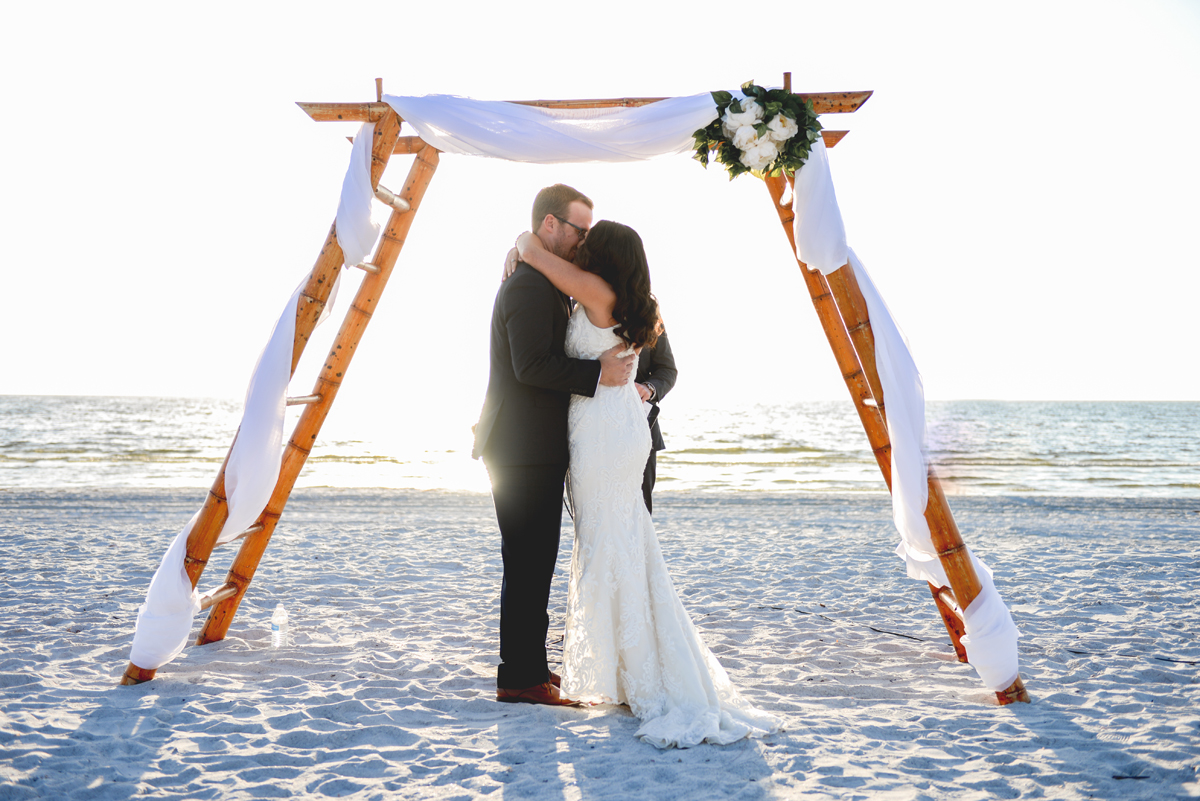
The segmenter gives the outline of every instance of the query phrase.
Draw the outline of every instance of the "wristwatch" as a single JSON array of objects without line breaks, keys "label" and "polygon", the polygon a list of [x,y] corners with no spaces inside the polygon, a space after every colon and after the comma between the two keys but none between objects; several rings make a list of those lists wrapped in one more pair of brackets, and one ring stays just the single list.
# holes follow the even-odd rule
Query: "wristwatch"
[{"label": "wristwatch", "polygon": [[656,390],[654,385],[647,382],[645,382],[641,385],[645,387],[649,390],[650,395],[646,402],[650,402],[654,400],[656,396]]}]

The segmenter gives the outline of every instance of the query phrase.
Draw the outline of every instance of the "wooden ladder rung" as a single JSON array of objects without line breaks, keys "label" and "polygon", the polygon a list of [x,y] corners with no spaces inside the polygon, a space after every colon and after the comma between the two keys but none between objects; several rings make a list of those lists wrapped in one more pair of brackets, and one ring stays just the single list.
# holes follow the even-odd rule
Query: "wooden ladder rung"
[{"label": "wooden ladder rung", "polygon": [[375,190],[375,197],[385,204],[393,208],[395,211],[403,213],[411,210],[410,204],[402,198],[396,195],[381,184],[378,184]]},{"label": "wooden ladder rung", "polygon": [[964,621],[964,614],[952,591],[949,587],[943,587],[938,590],[937,596],[955,615],[960,621]]},{"label": "wooden ladder rung", "polygon": [[323,397],[317,393],[313,395],[289,397],[285,400],[287,406],[305,405],[319,403]]},{"label": "wooden ladder rung", "polygon": [[234,542],[242,539],[250,535],[262,532],[265,528],[262,523],[256,523],[249,527],[228,542]]},{"label": "wooden ladder rung", "polygon": [[377,274],[380,272],[380,268],[375,264],[368,262],[361,262],[354,266],[371,274]]},{"label": "wooden ladder rung", "polygon": [[202,611],[210,608],[218,603],[233,597],[238,593],[238,586],[230,582],[228,582],[217,589],[201,598],[200,601]]}]

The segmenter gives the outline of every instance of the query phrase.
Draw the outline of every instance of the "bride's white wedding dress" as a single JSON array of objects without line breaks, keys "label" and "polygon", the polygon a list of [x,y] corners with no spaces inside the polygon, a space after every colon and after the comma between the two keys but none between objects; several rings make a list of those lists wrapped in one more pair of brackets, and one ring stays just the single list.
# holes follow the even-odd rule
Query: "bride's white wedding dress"
[{"label": "bride's white wedding dress", "polygon": [[[724,669],[704,643],[683,607],[669,575],[640,487],[651,444],[645,409],[632,383],[619,387],[599,386],[593,398],[572,395],[569,413],[570,485],[574,510],[575,538],[570,577],[562,676],[562,693],[580,700],[603,703],[627,703],[643,724],[636,734],[658,747],[689,747],[703,742],[726,743],[779,730],[779,719],[752,706],[739,696]],[[570,317],[566,337],[566,354],[574,358],[593,359],[622,341],[612,330],[594,326],[581,307]]]}]

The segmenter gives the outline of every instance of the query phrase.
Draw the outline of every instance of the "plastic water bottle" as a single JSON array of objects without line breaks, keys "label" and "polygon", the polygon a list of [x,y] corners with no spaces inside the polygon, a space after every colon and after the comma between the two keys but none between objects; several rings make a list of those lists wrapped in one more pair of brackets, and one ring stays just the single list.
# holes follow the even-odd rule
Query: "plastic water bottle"
[{"label": "plastic water bottle", "polygon": [[287,644],[288,636],[288,615],[282,603],[279,603],[273,613],[271,620],[271,648],[276,649],[283,648]]}]

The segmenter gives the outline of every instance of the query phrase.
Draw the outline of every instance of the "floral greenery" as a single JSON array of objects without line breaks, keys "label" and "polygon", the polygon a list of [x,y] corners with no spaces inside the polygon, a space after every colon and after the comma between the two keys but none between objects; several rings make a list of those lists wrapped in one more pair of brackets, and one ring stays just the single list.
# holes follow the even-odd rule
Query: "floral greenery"
[{"label": "floral greenery", "polygon": [[707,167],[711,150],[715,150],[715,160],[726,167],[731,179],[747,171],[762,175],[790,175],[803,166],[822,128],[813,109],[812,103],[782,89],[765,89],[750,81],[740,87],[746,99],[736,99],[729,91],[711,92],[718,109],[718,117],[705,128],[696,131],[693,135],[696,141],[694,158]]}]

